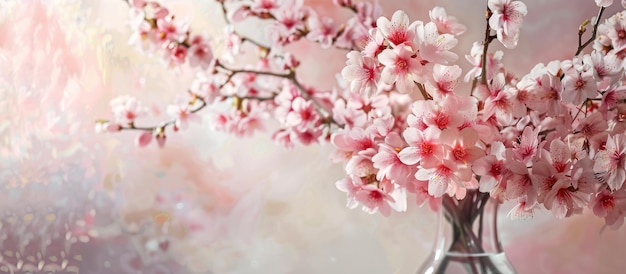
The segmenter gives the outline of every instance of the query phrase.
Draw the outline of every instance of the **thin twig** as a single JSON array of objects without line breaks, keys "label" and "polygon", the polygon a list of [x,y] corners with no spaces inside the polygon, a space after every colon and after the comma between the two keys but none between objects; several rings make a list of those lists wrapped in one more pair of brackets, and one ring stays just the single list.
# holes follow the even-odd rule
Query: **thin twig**
[{"label": "thin twig", "polygon": [[489,24],[489,20],[492,15],[491,11],[488,7],[486,10],[486,18],[485,37],[483,43],[483,48],[481,64],[481,84],[485,85],[486,87],[487,83],[487,59],[488,49],[489,45],[491,42],[495,37],[496,36],[491,35],[491,29]]},{"label": "thin twig", "polygon": [[579,55],[584,49],[586,47],[592,42],[595,40],[597,33],[597,29],[602,15],[605,9],[605,7],[601,7],[596,18],[596,19],[593,24],[593,28],[591,37],[583,44],[581,44],[582,40],[582,35],[584,31],[579,31],[579,43],[575,56]]}]

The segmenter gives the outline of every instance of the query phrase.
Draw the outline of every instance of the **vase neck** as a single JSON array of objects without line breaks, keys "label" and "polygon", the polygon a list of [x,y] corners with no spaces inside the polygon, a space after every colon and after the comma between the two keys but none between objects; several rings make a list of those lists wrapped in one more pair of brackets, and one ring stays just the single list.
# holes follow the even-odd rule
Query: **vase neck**
[{"label": "vase neck", "polygon": [[515,272],[504,252],[498,234],[497,224],[498,202],[485,193],[481,193],[476,190],[468,190],[467,196],[459,201],[452,197],[444,196],[438,213],[439,217],[438,226],[434,250],[418,271],[417,274],[444,274],[448,273],[487,274],[510,274]]},{"label": "vase neck", "polygon": [[438,226],[436,247],[444,249],[440,251],[451,253],[502,253],[503,249],[499,238],[497,226],[498,202],[491,198],[487,194],[476,191],[469,191],[464,200],[458,201],[454,198],[450,197],[444,197],[438,215]]}]

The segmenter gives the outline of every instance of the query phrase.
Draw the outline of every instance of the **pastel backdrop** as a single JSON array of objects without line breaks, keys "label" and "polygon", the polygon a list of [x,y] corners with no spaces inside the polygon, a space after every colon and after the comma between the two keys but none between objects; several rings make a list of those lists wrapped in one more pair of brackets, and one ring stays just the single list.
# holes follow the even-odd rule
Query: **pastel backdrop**
[{"label": "pastel backdrop", "polygon": [[[166,148],[136,148],[133,134],[95,134],[94,120],[108,116],[108,101],[116,95],[132,94],[148,104],[155,114],[189,86],[196,72],[192,69],[168,70],[158,55],[148,56],[129,45],[128,6],[122,1],[35,0],[0,1],[0,198],[0,253],[3,257],[0,272],[19,260],[17,253],[30,254],[53,265],[67,259],[65,270],[83,273],[265,273],[413,273],[430,249],[435,229],[435,215],[410,203],[408,211],[387,218],[345,208],[345,195],[335,189],[334,182],[342,177],[341,166],[329,162],[330,145],[317,145],[286,150],[272,143],[268,134],[259,134],[243,140],[210,130],[210,110],[204,112],[203,122],[168,138]],[[618,273],[626,267],[621,255],[626,243],[624,230],[600,232],[603,222],[587,213],[562,221],[545,212],[528,221],[506,220],[506,204],[499,222],[507,254],[520,273]],[[527,1],[528,11],[518,48],[505,51],[504,63],[519,74],[529,70],[535,63],[570,58],[575,51],[578,25],[598,12],[593,0]],[[485,1],[398,1],[380,1],[388,17],[397,9],[405,9],[412,19],[427,18],[429,8],[439,4],[469,27],[456,49],[462,57],[483,32]],[[304,42],[291,49],[302,55],[304,82],[330,86],[345,60],[345,52],[317,49],[316,45]],[[220,12],[211,1],[183,1],[165,0],[160,2],[182,18],[188,18],[193,30],[211,34],[219,48],[223,24]],[[347,15],[333,7],[330,1],[309,1],[316,9],[339,17]],[[262,29],[255,22],[240,26],[242,32],[257,35]],[[469,67],[462,58],[459,65]]]}]

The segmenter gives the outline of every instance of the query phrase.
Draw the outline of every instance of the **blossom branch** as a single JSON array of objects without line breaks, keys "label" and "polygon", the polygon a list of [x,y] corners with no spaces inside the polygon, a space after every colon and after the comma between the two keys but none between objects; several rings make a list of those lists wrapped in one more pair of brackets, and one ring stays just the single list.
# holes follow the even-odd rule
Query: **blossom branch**
[{"label": "blossom branch", "polygon": [[[233,34],[234,34],[240,37],[242,42],[246,41],[258,47],[261,52],[266,53],[270,51],[269,47],[264,45],[259,42],[254,40],[249,37],[243,36],[235,30],[233,28]],[[216,1],[219,3],[221,7],[224,20],[226,24],[230,25],[233,23],[228,19],[228,15],[227,17],[228,12],[225,6],[225,1],[221,0]]]},{"label": "blossom branch", "polygon": [[578,47],[575,56],[579,55],[584,49],[586,47],[592,42],[596,39],[597,31],[601,17],[605,9],[605,7],[601,7],[596,18],[596,19],[593,24],[593,28],[591,37],[583,44],[582,41],[582,36],[586,29],[585,27],[587,22],[589,21],[585,21],[579,28],[578,35]]},{"label": "blossom branch", "polygon": [[[132,130],[147,131],[154,132],[162,134],[167,127],[175,125],[177,119],[172,119],[162,123],[158,126],[146,126],[140,127],[136,126],[134,122],[130,123],[127,125],[119,125],[118,128],[119,131],[126,130]],[[190,106],[194,105],[196,101],[200,101],[200,106],[196,107],[196,108],[189,111],[190,115],[196,113],[205,108],[207,105],[206,101],[200,98],[194,96],[194,99],[189,102]],[[106,122],[104,121],[98,121],[101,122]]]},{"label": "blossom branch", "polygon": [[489,44],[497,37],[492,35],[491,34],[491,28],[489,22],[490,18],[493,14],[491,10],[488,7],[486,10],[486,19],[485,36],[483,44],[482,61],[481,74],[481,78],[480,80],[482,85],[487,85],[487,56]]},{"label": "blossom branch", "polygon": [[253,70],[247,69],[231,69],[220,63],[218,61],[215,65],[230,72],[229,77],[225,84],[236,74],[241,73],[253,73],[253,74],[270,76],[287,79],[293,83],[300,92],[303,98],[311,101],[315,105],[316,109],[320,115],[322,115],[324,120],[330,123],[335,123],[332,118],[332,115],[315,99],[297,79],[296,74],[294,70],[292,70],[288,73],[278,73],[266,71]]}]

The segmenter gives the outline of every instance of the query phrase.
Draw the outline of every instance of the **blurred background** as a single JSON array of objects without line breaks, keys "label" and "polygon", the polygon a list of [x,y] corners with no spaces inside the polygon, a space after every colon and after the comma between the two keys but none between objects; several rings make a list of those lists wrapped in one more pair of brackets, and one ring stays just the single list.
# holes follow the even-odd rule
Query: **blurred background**
[{"label": "blurred background", "polygon": [[[409,202],[409,210],[387,218],[345,208],[345,194],[335,189],[335,181],[343,177],[342,167],[327,160],[332,148],[330,144],[285,149],[271,142],[269,133],[243,139],[210,130],[208,119],[168,138],[166,147],[136,148],[133,133],[95,134],[94,120],[110,117],[109,99],[122,94],[134,95],[157,112],[188,88],[197,70],[186,67],[175,70],[166,68],[159,55],[149,56],[130,45],[129,8],[125,1],[71,0],[0,0],[0,273],[13,273],[47,272],[68,273],[381,273],[413,274],[432,248],[436,215]],[[621,251],[626,245],[626,229],[600,231],[604,222],[588,213],[565,220],[555,220],[549,213],[541,212],[532,220],[514,221],[506,219],[507,205],[501,210],[500,229],[507,254],[520,273],[618,273],[626,267]],[[510,71],[520,74],[527,72],[538,62],[571,58],[577,47],[577,30],[580,23],[598,13],[593,0],[527,0],[528,12],[517,49],[504,51],[504,62]],[[459,65],[465,69],[470,66],[464,59],[474,41],[482,40],[486,1],[398,0],[380,1],[387,17],[398,9],[404,9],[412,20],[428,20],[428,10],[436,5],[446,8],[448,15],[455,16],[470,29],[458,39]],[[345,63],[345,52],[319,49],[315,44],[302,42],[288,49],[301,54],[303,83],[329,85]],[[159,0],[181,19],[188,19],[193,32],[209,33],[219,45],[223,24],[218,6],[209,0]],[[330,0],[305,1],[321,13],[328,13],[339,19],[350,14],[333,6]],[[261,33],[259,24],[245,23],[237,27],[244,33],[254,35]],[[617,2],[607,15],[622,9]]]}]

